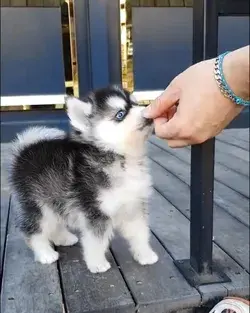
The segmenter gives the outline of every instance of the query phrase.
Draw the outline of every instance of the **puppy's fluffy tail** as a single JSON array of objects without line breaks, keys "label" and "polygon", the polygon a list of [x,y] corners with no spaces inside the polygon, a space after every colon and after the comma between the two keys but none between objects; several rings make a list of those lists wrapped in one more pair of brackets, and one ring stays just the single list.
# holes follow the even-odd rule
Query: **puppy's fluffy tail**
[{"label": "puppy's fluffy tail", "polygon": [[22,149],[30,145],[44,140],[57,139],[63,138],[65,136],[65,132],[59,129],[55,128],[49,128],[41,126],[42,127],[31,127],[25,130],[21,133],[17,135],[17,139],[13,142],[13,146],[14,150],[17,150]]},{"label": "puppy's fluffy tail", "polygon": [[59,129],[55,128],[49,128],[41,126],[37,127],[31,127],[25,130],[21,133],[17,134],[17,138],[12,142],[12,154],[16,155],[20,153],[23,149],[31,145],[32,144],[37,143],[44,140],[57,139],[61,139],[65,137],[65,132]]},{"label": "puppy's fluffy tail", "polygon": [[33,144],[46,140],[59,139],[63,139],[66,135],[64,131],[56,128],[49,128],[41,126],[31,127],[18,134],[11,144],[7,156],[8,160],[6,165],[8,169],[8,177],[9,187],[11,187],[13,180],[13,165],[17,166],[18,158],[23,149],[28,147]]}]

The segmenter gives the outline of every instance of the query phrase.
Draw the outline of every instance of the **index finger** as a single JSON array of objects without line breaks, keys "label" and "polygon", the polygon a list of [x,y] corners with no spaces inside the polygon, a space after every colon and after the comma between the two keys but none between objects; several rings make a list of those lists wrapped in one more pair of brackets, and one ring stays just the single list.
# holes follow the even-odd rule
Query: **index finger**
[{"label": "index finger", "polygon": [[157,98],[145,109],[144,113],[144,117],[153,119],[159,117],[169,110],[168,109],[175,105],[178,101],[180,97],[180,90],[175,87],[171,85],[169,85],[163,93]]}]

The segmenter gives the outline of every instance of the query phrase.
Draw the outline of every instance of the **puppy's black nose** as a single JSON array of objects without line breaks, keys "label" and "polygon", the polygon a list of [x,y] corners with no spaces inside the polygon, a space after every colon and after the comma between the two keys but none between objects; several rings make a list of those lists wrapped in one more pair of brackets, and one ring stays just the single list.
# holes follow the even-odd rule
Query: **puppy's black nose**
[{"label": "puppy's black nose", "polygon": [[149,126],[153,123],[153,119],[144,118],[144,126]]}]

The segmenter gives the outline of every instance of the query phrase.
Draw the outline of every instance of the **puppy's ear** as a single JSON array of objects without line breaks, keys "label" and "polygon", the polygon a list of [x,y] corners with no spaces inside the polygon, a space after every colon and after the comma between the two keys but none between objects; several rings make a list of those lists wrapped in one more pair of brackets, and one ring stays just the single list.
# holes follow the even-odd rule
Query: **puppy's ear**
[{"label": "puppy's ear", "polygon": [[88,119],[92,112],[92,103],[86,99],[85,101],[81,101],[81,100],[75,97],[71,96],[67,96],[66,98],[65,96],[65,100],[67,111],[68,116],[72,125],[73,126],[81,131],[85,130],[88,123]]}]

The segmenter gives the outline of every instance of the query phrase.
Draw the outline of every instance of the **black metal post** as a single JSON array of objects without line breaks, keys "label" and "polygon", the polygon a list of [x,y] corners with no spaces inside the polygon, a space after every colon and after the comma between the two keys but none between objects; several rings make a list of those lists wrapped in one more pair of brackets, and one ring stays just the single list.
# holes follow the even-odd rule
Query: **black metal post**
[{"label": "black metal post", "polygon": [[83,96],[88,92],[96,88],[102,87],[110,83],[116,83],[120,84],[122,80],[121,75],[120,33],[120,4],[119,0],[102,0],[97,1],[87,0],[75,0],[74,3],[75,23],[76,35],[76,46],[78,70],[79,95]]},{"label": "black metal post", "polygon": [[107,11],[108,43],[108,47],[109,57],[108,55],[109,63],[109,82],[112,84],[122,84],[122,80],[121,57],[121,47],[120,24],[120,0],[106,0],[107,7]]},{"label": "black metal post", "polygon": [[[191,189],[190,206],[191,210],[190,231],[190,259],[177,261],[175,263],[179,269],[192,286],[230,281],[230,279],[221,271],[217,268],[212,259],[213,235],[213,202],[214,180],[214,150],[215,140],[212,139],[200,145],[193,145],[191,151]],[[212,58],[217,55],[218,35],[218,12],[216,0],[194,0],[193,16],[193,64],[205,59]]]},{"label": "black metal post", "polygon": [[213,225],[213,195],[214,163],[214,139],[212,139],[201,145],[193,146],[191,152],[191,209],[190,234],[190,264],[197,273],[212,274],[212,247]]},{"label": "black metal post", "polygon": [[[191,198],[190,204],[191,212],[190,235],[190,263],[197,273],[212,273],[212,253],[213,221],[213,203],[214,181],[214,148],[215,140],[211,139],[203,144],[193,146],[191,150]],[[216,4],[216,0],[205,1],[204,11],[206,14],[204,15],[205,33],[203,31],[203,55],[204,59],[216,57],[217,53],[218,37],[218,12]],[[200,61],[201,57],[200,45],[197,39],[201,40],[201,34],[198,34],[200,38],[194,37],[193,40],[194,49],[193,54],[193,63]],[[194,21],[194,29],[200,26],[201,21],[198,19]],[[202,14],[199,11],[199,16]]]},{"label": "black metal post", "polygon": [[88,0],[75,0],[74,3],[75,27],[76,35],[75,33],[76,45],[76,49],[78,69],[78,73],[79,95],[80,97],[84,97],[88,92],[92,90],[92,82],[91,59],[91,55],[90,46],[91,48],[89,29],[90,29],[89,22],[89,4]]},{"label": "black metal post", "polygon": [[96,1],[88,0],[89,16],[89,33],[90,55],[91,68],[92,80],[92,89],[101,88],[109,84],[109,60],[108,53],[109,55],[108,42],[108,32],[107,9],[107,0],[98,0]]}]

